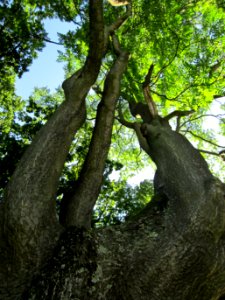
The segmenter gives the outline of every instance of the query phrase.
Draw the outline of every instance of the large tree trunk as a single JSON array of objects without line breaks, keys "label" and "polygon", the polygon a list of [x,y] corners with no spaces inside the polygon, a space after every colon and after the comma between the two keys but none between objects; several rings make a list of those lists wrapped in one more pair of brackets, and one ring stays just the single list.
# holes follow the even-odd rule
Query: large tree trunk
[{"label": "large tree trunk", "polygon": [[75,227],[71,227],[64,231],[56,245],[55,250],[38,275],[34,277],[31,285],[23,295],[22,299],[147,299],[200,299],[204,300],[219,299],[225,292],[225,200],[225,185],[211,175],[204,160],[186,139],[166,126],[161,125],[159,121],[154,120],[152,124],[144,126],[142,130],[148,142],[154,160],[158,168],[156,196],[138,216],[122,225],[96,230],[87,230]]},{"label": "large tree trunk", "polygon": [[146,137],[158,168],[160,185],[157,189],[157,195],[138,216],[122,225],[96,230],[87,230],[71,227],[62,234],[51,258],[43,268],[38,276],[34,278],[31,287],[24,295],[24,299],[141,299],[169,299],[173,300],[190,299],[199,299],[204,300],[219,299],[225,292],[225,186],[210,174],[207,165],[201,156],[183,136],[162,125],[156,120],[151,125],[147,125],[142,129]]},{"label": "large tree trunk", "polygon": [[128,55],[114,43],[117,57],[105,83],[103,98],[99,104],[96,124],[89,152],[86,158],[78,188],[73,197],[65,205],[61,215],[64,227],[60,225],[55,212],[55,196],[58,180],[70,145],[74,135],[85,119],[85,97],[98,75],[102,58],[107,48],[108,36],[124,22],[125,18],[121,18],[104,31],[102,4],[102,0],[90,0],[90,50],[84,67],[64,82],[65,101],[41,130],[19,163],[10,183],[7,188],[4,203],[0,203],[0,299],[6,300],[25,299],[85,300],[90,299],[142,299],[179,300],[186,299],[217,300],[225,294],[225,186],[211,174],[205,161],[187,140],[177,132],[172,131],[166,121],[156,115],[149,119],[148,124],[134,126],[141,145],[157,165],[157,173],[155,179],[155,196],[142,212],[122,225],[99,229],[88,229],[90,222],[90,212],[97,198],[101,183],[102,174],[110,143],[115,107],[120,91],[120,80],[127,63]]},{"label": "large tree trunk", "polygon": [[101,66],[101,62],[105,49],[106,40],[105,42],[103,15],[103,8],[101,0],[91,0],[89,5],[90,25],[89,52],[86,60],[84,66],[63,83],[63,87],[65,95],[65,100],[45,125],[39,132],[30,146],[20,161],[6,189],[4,202],[2,206],[2,218],[1,239],[0,248],[2,252],[0,267],[0,285],[4,286],[11,294],[11,285],[18,288],[18,292],[14,291],[17,295],[29,276],[28,269],[33,273],[40,265],[54,245],[60,234],[62,229],[56,217],[56,207],[55,197],[58,186],[58,180],[61,175],[65,160],[74,136],[85,120],[86,113],[85,104],[85,97],[96,80]]}]

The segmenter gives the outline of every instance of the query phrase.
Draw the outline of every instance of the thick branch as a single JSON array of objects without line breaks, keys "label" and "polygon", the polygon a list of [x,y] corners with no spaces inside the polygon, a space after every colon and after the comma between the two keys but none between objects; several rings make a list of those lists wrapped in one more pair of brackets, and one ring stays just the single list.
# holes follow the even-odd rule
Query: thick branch
[{"label": "thick branch", "polygon": [[151,64],[147,74],[145,77],[145,81],[143,83],[143,88],[147,86],[151,83],[151,79],[154,67],[154,66],[155,65]]},{"label": "thick branch", "polygon": [[134,129],[136,133],[139,143],[140,146],[142,150],[143,150],[150,156],[151,153],[150,150],[149,146],[146,139],[143,135],[141,131],[141,124],[139,123],[134,123]]},{"label": "thick branch", "polygon": [[194,110],[187,111],[183,111],[178,110],[174,111],[165,117],[163,118],[168,121],[169,120],[174,117],[180,117],[187,116],[195,112]]},{"label": "thick branch", "polygon": [[32,261],[32,266],[39,263],[40,257],[45,255],[44,249],[48,250],[52,242],[59,231],[55,208],[55,197],[58,181],[60,175],[71,143],[76,132],[85,120],[85,105],[84,100],[91,86],[95,81],[100,68],[104,44],[102,0],[90,0],[90,50],[84,67],[64,82],[63,86],[65,93],[66,100],[58,109],[47,123],[40,131],[18,165],[16,170],[6,190],[5,205],[5,225],[8,242],[14,250],[15,256],[24,262],[17,260],[18,264],[23,263],[30,267],[28,262]]},{"label": "thick branch", "polygon": [[136,122],[128,122],[128,121],[124,119],[121,109],[120,105],[119,108],[119,116],[118,121],[123,125],[126,127],[134,130],[137,136],[140,147],[143,150],[149,155],[150,155],[150,151],[149,146],[145,138],[142,134],[141,129],[141,124]]},{"label": "thick branch", "polygon": [[187,139],[178,133],[173,131],[168,127],[166,127],[156,119],[150,125],[144,124],[142,128],[142,133],[146,138],[151,152],[150,155],[157,167],[157,182],[155,182],[158,192],[164,194],[169,200],[171,209],[176,216],[176,223],[184,224],[194,212],[193,208],[197,205],[194,199],[198,199],[198,201],[205,201],[204,195],[205,191],[205,187],[208,181],[212,180],[212,176],[205,161],[197,150],[189,143]]},{"label": "thick branch", "polygon": [[141,117],[144,123],[150,123],[152,121],[153,117],[149,109],[149,108],[148,104],[143,104],[145,103],[139,102],[137,103],[133,101],[129,101],[129,108],[131,113],[135,118],[139,116],[140,117]]},{"label": "thick branch", "polygon": [[123,125],[128,128],[134,129],[134,123],[126,121],[126,120],[121,118],[117,118],[118,121]]},{"label": "thick branch", "polygon": [[[119,55],[108,74],[105,81],[102,99],[98,106],[96,122],[88,153],[86,158],[76,187],[76,191],[74,195],[71,199],[65,199],[62,201],[60,219],[63,225],[68,226],[79,226],[90,227],[91,221],[92,210],[99,194],[102,182],[104,168],[110,145],[116,104],[120,93],[120,84],[121,78],[126,68],[128,60],[128,53],[119,49],[116,50]],[[118,47],[118,42],[116,38],[114,38],[114,43],[116,40],[116,47]]]},{"label": "thick branch", "polygon": [[149,109],[150,112],[153,118],[158,115],[158,113],[157,108],[153,99],[151,95],[151,94],[150,90],[149,85],[151,82],[151,78],[154,67],[154,66],[152,63],[150,67],[144,81],[142,86],[144,95],[144,97],[148,105]]},{"label": "thick branch", "polygon": [[89,10],[90,20],[90,36],[88,57],[87,58],[84,67],[80,69],[77,73],[73,74],[70,78],[66,79],[63,84],[63,87],[67,100],[74,100],[74,96],[79,91],[81,98],[85,97],[90,88],[94,83],[98,75],[101,66],[101,62],[104,52],[104,41],[105,43],[104,34],[104,29],[102,5],[102,0],[90,0]]}]

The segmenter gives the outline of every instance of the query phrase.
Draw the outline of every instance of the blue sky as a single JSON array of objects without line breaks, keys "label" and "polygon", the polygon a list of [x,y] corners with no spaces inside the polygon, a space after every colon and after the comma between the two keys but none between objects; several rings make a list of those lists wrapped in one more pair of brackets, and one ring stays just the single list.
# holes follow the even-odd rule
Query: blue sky
[{"label": "blue sky", "polygon": [[[27,99],[32,92],[34,87],[48,87],[52,92],[56,88],[61,85],[64,78],[63,63],[57,62],[58,50],[63,50],[62,46],[49,43],[46,43],[46,47],[40,52],[38,58],[34,60],[32,65],[29,67],[29,71],[23,74],[22,78],[16,80],[16,91],[17,95],[22,96],[23,99]],[[57,42],[58,40],[57,32],[64,33],[66,32],[74,26],[72,23],[61,22],[55,19],[45,21],[45,29],[49,34],[49,38],[53,41]]]}]

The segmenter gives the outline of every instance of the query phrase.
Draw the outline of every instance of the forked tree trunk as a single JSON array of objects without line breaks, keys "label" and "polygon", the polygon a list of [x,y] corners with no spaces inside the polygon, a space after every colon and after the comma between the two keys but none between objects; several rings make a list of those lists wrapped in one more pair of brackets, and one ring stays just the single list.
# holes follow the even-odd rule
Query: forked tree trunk
[{"label": "forked tree trunk", "polygon": [[[81,182],[82,188],[75,197],[76,204],[68,205],[63,216],[65,220],[62,227],[57,220],[55,212],[55,195],[58,181],[69,147],[74,135],[85,119],[85,97],[98,75],[102,57],[105,53],[109,35],[124,22],[125,16],[104,30],[102,7],[102,0],[90,0],[90,50],[84,67],[64,82],[65,101],[40,132],[18,165],[6,192],[4,205],[0,203],[0,299],[7,300],[25,299],[84,300],[123,299],[180,300],[185,299],[217,300],[225,294],[225,186],[209,172],[206,162],[185,138],[173,130],[156,115],[146,125],[134,127],[145,150],[157,165],[157,174],[155,178],[155,195],[153,199],[140,214],[122,225],[99,229],[85,229],[77,226],[86,225],[85,213],[89,215],[96,199],[99,186],[95,187],[95,195],[91,194],[94,176],[98,176],[98,185],[101,185],[101,178],[110,142],[116,101],[119,95],[119,83],[128,59],[127,53],[120,54],[108,75],[101,104],[98,109],[98,118],[92,144],[93,155],[89,152],[83,174],[88,177],[90,185],[85,186],[85,179]],[[71,206],[77,214],[75,219],[70,213]],[[101,141],[104,148],[103,154],[98,147]],[[104,133],[104,139],[100,140],[101,126]],[[96,166],[96,154],[101,161]],[[95,167],[90,170],[92,174],[88,172],[90,164]],[[83,192],[87,188],[88,198]],[[66,219],[69,214],[68,224]]]},{"label": "forked tree trunk", "polygon": [[[0,264],[0,290],[10,294],[14,292],[12,299],[15,299],[15,295],[19,293],[30,276],[29,272],[34,273],[36,269],[40,266],[54,246],[62,230],[56,217],[55,198],[58,184],[69,148],[77,131],[83,124],[86,116],[85,99],[91,87],[95,82],[100,70],[102,58],[104,54],[106,42],[104,32],[103,7],[102,0],[90,0],[89,9],[90,20],[89,51],[84,66],[69,78],[64,81],[63,86],[65,96],[65,100],[45,125],[38,133],[30,146],[21,159],[6,189],[4,202],[0,208],[1,221],[0,238],[0,251],[1,255]],[[6,296],[2,296],[0,291],[0,298],[7,299]]]},{"label": "forked tree trunk", "polygon": [[[149,123],[142,126],[141,131],[148,144],[148,151],[157,166],[157,175],[155,179],[155,196],[142,212],[133,219],[121,225],[96,230],[71,227],[64,229],[62,234],[55,240],[54,251],[39,264],[39,269],[25,268],[27,281],[18,281],[18,275],[9,268],[13,266],[8,261],[0,260],[1,280],[0,298],[5,300],[24,299],[53,299],[57,300],[72,299],[116,299],[141,299],[180,300],[185,299],[218,300],[225,292],[225,186],[209,172],[207,164],[201,156],[186,139],[159,119],[155,118]],[[18,254],[14,256],[13,249],[1,241],[1,258],[9,257],[16,265]],[[19,257],[19,262],[27,262],[26,257]],[[26,247],[29,254],[29,261],[32,261],[32,254]],[[51,231],[49,231],[49,239],[52,240]],[[43,234],[40,227],[38,233]],[[32,262],[36,263],[35,255]]]},{"label": "forked tree trunk", "polygon": [[168,128],[163,126],[157,120],[142,129],[148,141],[152,156],[157,165],[160,179],[156,196],[138,216],[122,225],[96,230],[86,230],[73,227],[67,229],[60,238],[54,252],[38,276],[34,278],[31,286],[24,295],[23,299],[115,299],[148,299],[177,300],[188,299],[215,300],[220,298],[225,291],[225,186],[211,175],[205,162],[200,155],[184,137]]}]

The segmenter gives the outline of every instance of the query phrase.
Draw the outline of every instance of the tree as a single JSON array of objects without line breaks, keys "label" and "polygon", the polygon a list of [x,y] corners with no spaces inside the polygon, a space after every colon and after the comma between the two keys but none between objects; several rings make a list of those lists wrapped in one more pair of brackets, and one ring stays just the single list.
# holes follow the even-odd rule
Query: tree
[{"label": "tree", "polygon": [[[144,1],[133,1],[133,18],[131,6],[103,9],[102,0],[79,1],[79,25],[74,36],[79,38],[80,45],[74,50],[83,65],[63,82],[65,100],[58,106],[45,125],[40,129],[20,160],[5,190],[4,200],[0,204],[0,234],[1,238],[0,283],[0,299],[207,299],[223,299],[225,292],[225,265],[224,261],[225,235],[225,185],[213,176],[200,152],[179,132],[183,130],[194,133],[199,124],[191,127],[190,122],[199,119],[212,101],[214,95],[223,93],[223,39],[224,13],[212,2],[166,1],[151,1],[151,7]],[[153,160],[157,167],[154,183],[154,196],[144,209],[119,225],[91,229],[92,213],[100,192],[111,142],[114,121],[135,132],[141,148]],[[97,108],[96,118],[89,148],[74,186],[70,193],[64,193],[60,205],[59,220],[56,214],[56,197],[59,180],[72,142],[85,121],[87,112],[85,100],[95,92],[100,98]],[[74,41],[70,32],[68,36],[62,37],[68,48]],[[176,117],[176,130],[172,129],[168,121]],[[141,46],[143,38],[149,46],[148,51]],[[87,48],[88,54],[83,59]],[[138,114],[142,120],[137,119]]]},{"label": "tree", "polygon": [[25,3],[25,1],[3,1],[0,5],[0,20],[1,18],[0,31],[1,35],[0,40],[1,45],[0,56],[0,74],[1,78],[0,89],[0,99],[1,108],[0,118],[1,116],[0,125],[4,130],[8,130],[9,125],[13,117],[13,111],[18,110],[21,106],[20,99],[15,95],[14,86],[16,74],[20,76],[25,72],[37,54],[37,50],[43,49],[44,43],[43,38],[45,34],[44,29],[41,23],[42,17],[33,14],[29,4]]}]

